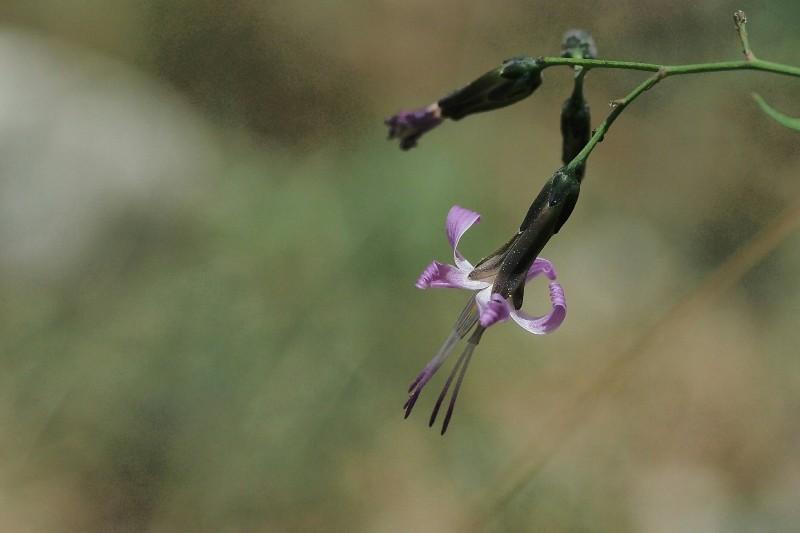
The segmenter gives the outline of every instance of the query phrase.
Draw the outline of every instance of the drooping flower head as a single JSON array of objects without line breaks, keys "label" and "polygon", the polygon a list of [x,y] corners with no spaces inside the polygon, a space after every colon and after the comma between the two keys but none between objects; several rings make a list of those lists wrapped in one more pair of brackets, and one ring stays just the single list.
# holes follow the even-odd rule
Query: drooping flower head
[{"label": "drooping flower head", "polygon": [[[475,268],[458,249],[459,240],[469,228],[480,221],[480,214],[458,206],[453,206],[447,215],[446,230],[449,243],[453,250],[454,265],[433,261],[418,278],[416,285],[419,289],[438,288],[452,288],[465,289],[473,292],[449,336],[438,352],[409,386],[409,397],[404,407],[408,417],[423,388],[441,366],[459,341],[472,331],[466,348],[454,367],[438,399],[430,420],[430,426],[434,423],[439,409],[454,377],[458,373],[458,379],[442,429],[442,434],[446,431],[461,384],[471,357],[484,331],[488,328],[500,323],[511,320],[527,331],[534,334],[547,334],[558,328],[566,316],[566,304],[563,289],[557,281],[556,270],[550,261],[538,257],[534,259],[527,272],[524,284],[542,274],[548,278],[551,311],[544,316],[534,317],[517,308],[502,295],[494,291],[494,281],[498,268]],[[500,249],[494,256],[482,261],[482,265],[500,265],[503,255],[510,247],[512,242]]]}]

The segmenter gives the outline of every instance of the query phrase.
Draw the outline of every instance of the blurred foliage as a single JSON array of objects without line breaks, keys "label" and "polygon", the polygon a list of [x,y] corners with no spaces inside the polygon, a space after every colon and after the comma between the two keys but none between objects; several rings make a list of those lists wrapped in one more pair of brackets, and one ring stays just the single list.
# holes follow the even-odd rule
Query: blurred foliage
[{"label": "blurred foliage", "polygon": [[[593,156],[581,199],[571,220],[544,253],[558,267],[571,309],[558,334],[536,339],[507,324],[492,330],[481,344],[446,438],[425,426],[433,392],[424,395],[410,420],[401,420],[406,385],[442,341],[465,295],[412,289],[417,275],[430,260],[449,258],[442,221],[455,202],[485,214],[464,245],[469,258],[492,250],[515,229],[534,194],[560,163],[559,109],[570,88],[568,71],[549,70],[536,96],[512,108],[442,126],[408,154],[385,142],[381,119],[402,107],[426,104],[514,54],[557,54],[563,30],[580,26],[592,31],[603,57],[673,63],[737,57],[739,48],[729,15],[738,7],[749,13],[751,42],[760,57],[798,64],[800,4],[792,1],[620,2],[444,2],[220,2],[175,0],[61,2],[8,0],[0,5],[0,470],[0,511],[4,531],[465,531],[478,521],[496,531],[793,531],[800,520],[795,498],[800,488],[800,362],[795,351],[800,339],[800,237],[794,235],[704,313],[667,332],[609,387],[597,388],[575,424],[569,408],[608,358],[631,345],[708,274],[800,194],[798,136],[765,118],[748,96],[754,89],[791,116],[799,115],[797,81],[749,73],[730,73],[669,81],[631,106]],[[596,119],[642,75],[593,71],[586,85]],[[481,516],[505,486],[518,460],[540,465],[512,500]],[[527,307],[546,306],[543,287],[529,287]]]}]

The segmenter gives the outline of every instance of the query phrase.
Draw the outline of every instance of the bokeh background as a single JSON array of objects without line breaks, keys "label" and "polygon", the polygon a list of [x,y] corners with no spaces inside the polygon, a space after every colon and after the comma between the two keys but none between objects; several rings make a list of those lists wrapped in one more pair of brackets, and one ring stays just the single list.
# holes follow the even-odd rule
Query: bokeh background
[{"label": "bokeh background", "polygon": [[[800,65],[800,3],[793,1],[482,1],[358,0],[331,2],[172,0],[4,0],[0,6],[0,531],[228,532],[283,531],[791,532],[800,528],[800,327],[800,235],[787,230],[746,268],[717,286],[714,272],[749,244],[770,240],[760,232],[800,199],[800,137],[762,116],[748,94],[756,89],[780,110],[800,116],[799,80],[743,71],[667,80],[626,111],[592,157],[576,213],[544,253],[557,267],[569,301],[569,318],[555,335],[533,338],[509,323],[490,330],[478,350],[447,436],[427,428],[427,415],[443,378],[435,380],[408,421],[401,417],[407,384],[436,350],[464,302],[464,293],[415,290],[414,281],[428,261],[450,257],[443,229],[446,212],[456,202],[485,215],[463,244],[469,258],[484,255],[512,234],[539,188],[560,164],[559,107],[571,88],[568,70],[551,68],[535,96],[511,108],[442,126],[407,154],[386,140],[382,119],[401,108],[427,104],[514,54],[555,55],[566,28],[590,29],[604,57],[674,64],[738,58],[740,51],[730,15],[736,8],[747,10],[754,51],[765,58]],[[597,70],[587,80],[596,122],[643,74]],[[546,287],[538,284],[525,291],[530,311],[546,310]]]}]

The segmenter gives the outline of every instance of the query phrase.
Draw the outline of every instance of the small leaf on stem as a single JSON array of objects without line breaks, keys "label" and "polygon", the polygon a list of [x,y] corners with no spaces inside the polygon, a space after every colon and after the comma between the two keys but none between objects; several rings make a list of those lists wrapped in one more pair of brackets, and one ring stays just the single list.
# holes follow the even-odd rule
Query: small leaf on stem
[{"label": "small leaf on stem", "polygon": [[771,106],[759,95],[753,92],[753,97],[764,112],[776,121],[785,127],[798,131],[800,131],[800,118],[791,117],[782,113]]}]

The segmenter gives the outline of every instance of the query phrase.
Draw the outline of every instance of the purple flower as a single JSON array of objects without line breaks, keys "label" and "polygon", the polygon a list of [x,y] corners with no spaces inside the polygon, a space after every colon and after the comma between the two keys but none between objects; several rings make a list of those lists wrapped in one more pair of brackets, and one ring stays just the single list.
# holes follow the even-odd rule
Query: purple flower
[{"label": "purple flower", "polygon": [[520,310],[514,309],[512,305],[500,295],[492,292],[493,278],[477,280],[469,279],[474,267],[460,252],[457,247],[461,237],[471,226],[480,221],[480,214],[458,206],[453,206],[448,213],[446,224],[446,230],[449,242],[453,250],[455,266],[434,261],[425,269],[416,282],[416,286],[421,289],[434,288],[459,288],[476,291],[475,298],[478,309],[479,322],[484,328],[511,319],[524,329],[533,334],[547,334],[558,328],[566,316],[566,306],[562,286],[556,281],[556,271],[551,262],[542,258],[536,258],[528,272],[526,282],[543,273],[549,280],[552,309],[549,314],[539,317],[532,317]]},{"label": "purple flower", "polygon": [[427,107],[419,109],[407,111],[402,111],[384,121],[389,128],[389,132],[388,139],[399,138],[401,149],[408,150],[416,145],[418,140],[423,134],[439,125],[443,120],[442,114],[438,104],[434,103]]},{"label": "purple flower", "polygon": [[463,378],[472,355],[484,331],[491,326],[511,319],[528,332],[535,334],[547,334],[558,328],[566,316],[566,304],[563,289],[556,279],[556,272],[551,262],[542,258],[536,258],[527,272],[526,283],[543,273],[549,280],[549,290],[552,309],[548,314],[535,318],[515,308],[498,293],[493,293],[494,274],[481,273],[481,279],[471,279],[474,267],[460,252],[457,247],[461,238],[468,229],[480,220],[480,214],[458,206],[453,206],[447,215],[446,228],[448,240],[453,250],[455,265],[433,261],[423,272],[415,284],[419,289],[436,288],[457,288],[466,289],[474,292],[458,319],[449,336],[438,352],[409,386],[409,397],[404,406],[408,418],[423,388],[441,366],[459,341],[473,330],[466,347],[447,380],[434,408],[430,421],[432,427],[442,402],[456,374],[458,378],[443,425],[442,434],[446,431]]}]

